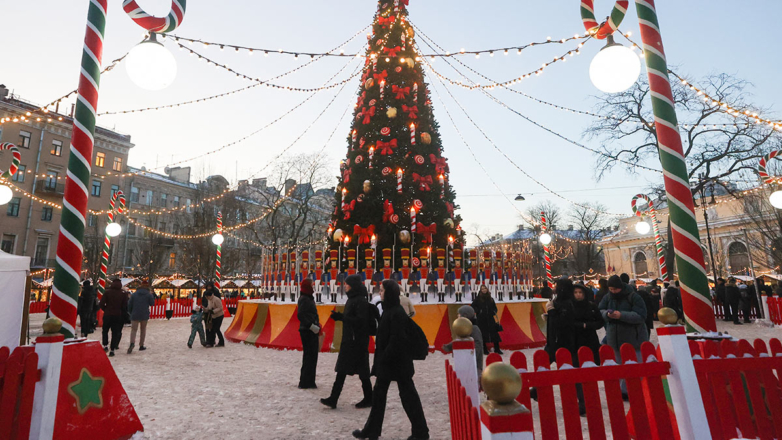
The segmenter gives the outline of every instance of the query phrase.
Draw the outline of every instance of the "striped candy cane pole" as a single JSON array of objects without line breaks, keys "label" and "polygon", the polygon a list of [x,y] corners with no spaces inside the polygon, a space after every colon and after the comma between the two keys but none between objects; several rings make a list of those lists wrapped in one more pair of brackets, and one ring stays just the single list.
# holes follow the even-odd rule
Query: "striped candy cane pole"
[{"label": "striped candy cane pole", "polygon": [[[216,255],[215,278],[215,287],[219,289],[220,288],[221,274],[221,245],[216,245]],[[218,234],[222,234],[222,213],[218,211],[217,218],[217,228]]]},{"label": "striped candy cane pole", "polygon": [[[104,239],[103,251],[101,257],[100,275],[98,289],[98,299],[101,299],[105,292],[107,281],[107,268],[111,243],[111,238],[106,232]],[[123,214],[127,213],[125,196],[119,189],[112,197],[110,201],[110,209],[107,215],[110,223],[114,223],[115,213]],[[117,209],[117,201],[119,201],[119,206]]]},{"label": "striped candy cane pole", "polygon": [[11,179],[18,171],[19,166],[21,161],[21,154],[18,148],[14,144],[10,143],[0,143],[0,150],[10,150],[12,154],[12,163],[7,172],[0,172],[0,177],[7,179]]},{"label": "striped candy cane pole", "polygon": [[688,176],[668,74],[667,63],[657,17],[654,0],[636,0],[637,9],[649,82],[658,142],[659,153],[662,165],[667,196],[684,312],[688,326],[698,331],[716,331],[716,323],[711,303],[702,249],[700,245],[699,230],[694,211],[693,197],[688,182]]},{"label": "striped candy cane pole", "polygon": [[186,9],[186,0],[172,0],[170,13],[165,17],[155,17],[148,14],[138,6],[136,0],[123,0],[123,9],[134,22],[146,30],[153,32],[164,33],[171,32],[177,28],[183,21]]},{"label": "striped candy cane pole", "polygon": [[82,265],[85,219],[89,195],[88,186],[90,176],[99,89],[102,54],[108,0],[90,0],[88,11],[88,19],[81,62],[79,86],[73,121],[72,135],[57,247],[50,313],[62,322],[61,332],[68,337],[74,337],[77,312],[77,300],[80,289],[80,274]]},{"label": "striped candy cane pole", "polygon": [[759,160],[758,173],[763,182],[767,184],[771,184],[775,182],[780,180],[780,178],[775,176],[771,176],[767,170],[768,162],[779,155],[782,151],[782,150],[774,150],[769,153]]},{"label": "striped candy cane pole", "polygon": [[[656,215],[656,209],[654,208],[652,200],[647,196],[643,194],[637,194],[632,200],[631,204],[634,214],[642,218],[646,212],[651,219],[655,237],[655,243],[660,272],[660,278],[665,282],[670,282],[665,257],[665,251]],[[647,210],[639,210],[636,205],[638,199],[644,199],[647,203]]]},{"label": "striped candy cane pole", "polygon": [[411,123],[410,126],[411,144],[411,145],[415,146],[416,144],[416,128],[414,123]]},{"label": "striped candy cane pole", "polygon": [[[546,281],[548,287],[553,288],[553,279],[551,269],[551,263],[550,250],[549,245],[544,245],[544,256],[546,275]],[[545,212],[541,212],[541,229],[543,234],[547,233],[547,221],[546,217]]]}]

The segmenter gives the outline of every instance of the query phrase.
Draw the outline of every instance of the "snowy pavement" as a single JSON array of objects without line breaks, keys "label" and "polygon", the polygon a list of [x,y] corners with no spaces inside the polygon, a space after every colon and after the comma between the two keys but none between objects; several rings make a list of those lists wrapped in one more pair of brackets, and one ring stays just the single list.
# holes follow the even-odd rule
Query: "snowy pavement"
[{"label": "snowy pavement", "polygon": [[[148,350],[126,355],[130,332],[129,326],[123,330],[122,349],[111,361],[146,430],[138,439],[197,439],[215,437],[222,439],[350,439],[352,430],[362,428],[370,410],[357,410],[352,406],[362,398],[358,377],[348,378],[337,410],[331,410],[320,404],[318,400],[329,395],[334,376],[333,368],[337,357],[335,353],[321,353],[319,357],[316,391],[296,389],[302,353],[293,351],[280,351],[230,343],[226,347],[207,349],[197,346],[189,350],[186,345],[190,327],[188,319],[150,320],[147,335]],[[445,355],[439,352],[430,355],[426,361],[416,362],[415,382],[420,395],[433,440],[450,438],[450,431],[444,371]],[[410,426],[392,383],[383,431],[383,439],[406,439],[410,434]],[[740,338],[755,339],[782,338],[782,329],[765,327],[757,324],[737,326],[719,321],[718,328]],[[39,333],[43,315],[38,313],[31,318],[31,334]],[[525,350],[525,354],[531,359],[534,350]],[[534,402],[532,410],[537,420],[537,406]],[[100,329],[90,339],[100,339]],[[222,325],[224,331],[231,322],[227,319]],[[507,361],[511,352],[507,351],[503,357]],[[652,332],[652,342],[656,344],[656,335]],[[583,432],[588,436],[584,422]]]}]

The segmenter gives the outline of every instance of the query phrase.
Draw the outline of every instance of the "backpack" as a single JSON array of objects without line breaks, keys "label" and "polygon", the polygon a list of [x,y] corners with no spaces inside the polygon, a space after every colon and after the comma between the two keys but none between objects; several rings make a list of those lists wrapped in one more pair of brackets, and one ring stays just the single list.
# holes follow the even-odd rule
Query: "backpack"
[{"label": "backpack", "polygon": [[367,324],[368,334],[371,336],[377,336],[378,323],[380,319],[380,314],[378,309],[376,305],[368,301],[368,311]]},{"label": "backpack", "polygon": [[409,348],[412,359],[421,361],[426,359],[426,358],[429,353],[429,344],[425,334],[418,324],[408,317],[407,320],[407,330],[409,341]]}]

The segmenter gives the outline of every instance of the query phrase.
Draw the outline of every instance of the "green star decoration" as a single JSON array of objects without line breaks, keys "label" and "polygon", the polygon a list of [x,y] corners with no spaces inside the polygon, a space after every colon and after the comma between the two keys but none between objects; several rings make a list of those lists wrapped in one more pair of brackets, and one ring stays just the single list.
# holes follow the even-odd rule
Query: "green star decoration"
[{"label": "green star decoration", "polygon": [[103,399],[102,392],[105,382],[104,377],[93,377],[86,368],[82,368],[78,380],[71,383],[68,387],[69,394],[74,397],[79,414],[84,414],[91,406],[99,409],[103,407]]}]

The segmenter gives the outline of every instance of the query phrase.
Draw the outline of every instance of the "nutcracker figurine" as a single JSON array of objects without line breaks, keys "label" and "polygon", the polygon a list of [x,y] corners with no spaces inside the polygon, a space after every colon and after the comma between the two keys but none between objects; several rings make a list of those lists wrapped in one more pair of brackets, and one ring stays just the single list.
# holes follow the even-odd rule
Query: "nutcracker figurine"
[{"label": "nutcracker figurine", "polygon": [[461,303],[462,295],[462,290],[463,286],[460,286],[460,282],[462,278],[463,274],[462,259],[462,249],[453,249],[454,267],[454,290],[456,294],[456,301]]},{"label": "nutcracker figurine", "polygon": [[298,286],[300,282],[299,275],[297,268],[297,256],[296,252],[291,252],[289,260],[290,268],[290,294],[291,302],[296,302],[296,297],[298,293]]},{"label": "nutcracker figurine", "polygon": [[429,272],[428,262],[429,256],[429,247],[422,247],[419,251],[420,268],[419,266],[420,283],[422,302],[427,302],[429,290],[427,285]]},{"label": "nutcracker figurine", "polygon": [[365,261],[366,263],[364,271],[365,277],[365,284],[368,292],[372,292],[371,285],[373,279],[374,269],[375,252],[374,249],[370,248],[365,250]]},{"label": "nutcracker figurine", "polygon": [[347,274],[348,276],[357,274],[356,263],[356,249],[348,249],[347,251],[348,259],[348,263]]},{"label": "nutcracker figurine", "polygon": [[392,273],[391,259],[392,257],[392,249],[386,248],[382,250],[383,258],[383,268],[382,270],[384,279],[391,279]]},{"label": "nutcracker figurine", "polygon": [[331,267],[329,271],[329,290],[331,297],[331,302],[336,304],[336,292],[337,294],[336,284],[339,273],[338,262],[338,250],[330,250],[330,259]]},{"label": "nutcracker figurine", "polygon": [[446,250],[442,248],[436,249],[437,261],[437,269],[436,269],[438,277],[437,288],[438,302],[445,302],[445,290],[444,286],[446,279],[446,270],[445,266]]}]

